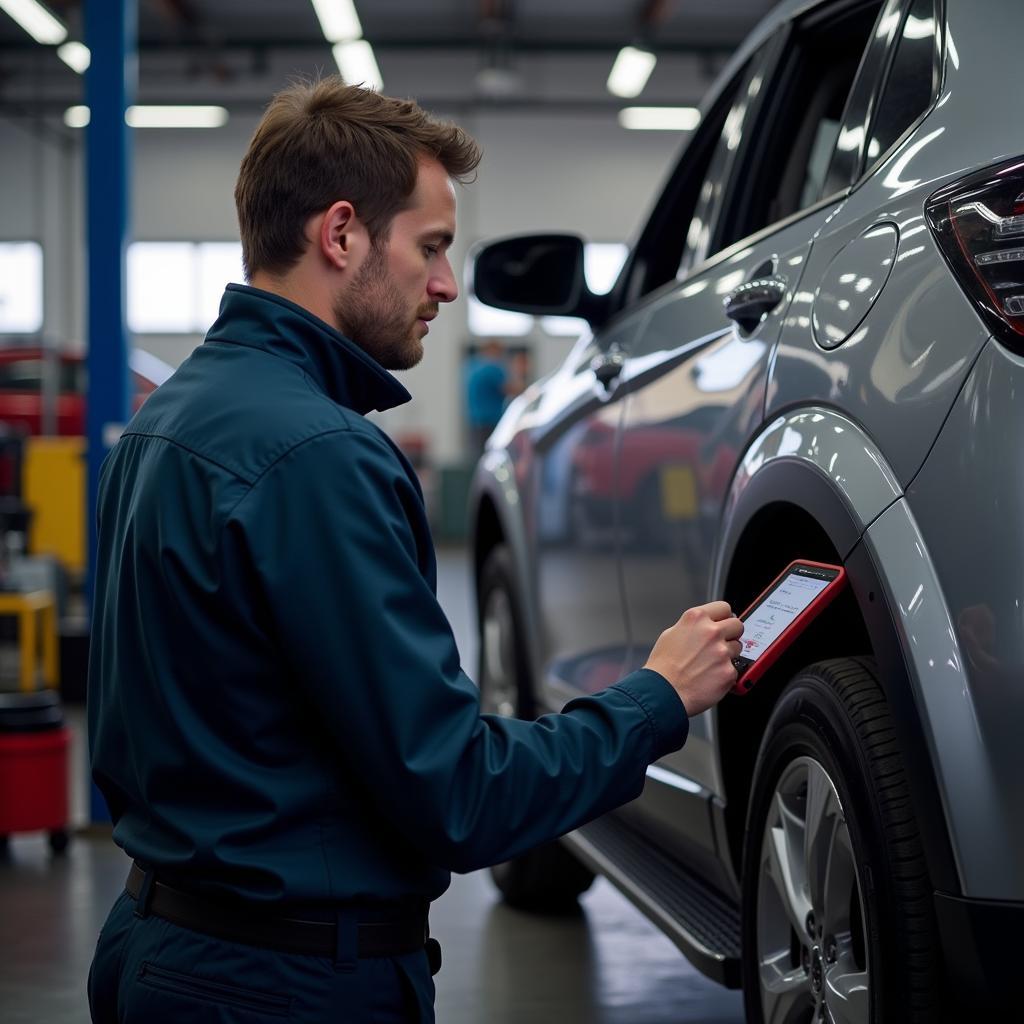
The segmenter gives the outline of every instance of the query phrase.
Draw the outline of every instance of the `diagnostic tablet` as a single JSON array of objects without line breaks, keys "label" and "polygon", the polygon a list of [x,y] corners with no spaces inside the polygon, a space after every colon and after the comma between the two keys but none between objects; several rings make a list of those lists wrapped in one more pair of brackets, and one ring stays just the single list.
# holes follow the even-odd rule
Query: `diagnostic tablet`
[{"label": "diagnostic tablet", "polygon": [[846,573],[842,566],[797,559],[789,565],[747,609],[740,617],[744,624],[744,633],[741,639],[742,655],[732,660],[739,676],[733,692],[744,695],[792,643],[815,617],[836,597],[846,584]]}]

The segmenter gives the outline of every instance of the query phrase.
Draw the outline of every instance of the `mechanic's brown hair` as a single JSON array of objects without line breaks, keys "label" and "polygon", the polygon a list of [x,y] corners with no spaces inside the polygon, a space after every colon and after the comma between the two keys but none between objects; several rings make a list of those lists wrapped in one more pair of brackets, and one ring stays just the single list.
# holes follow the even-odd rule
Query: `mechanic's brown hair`
[{"label": "mechanic's brown hair", "polygon": [[340,200],[350,201],[376,244],[385,239],[393,217],[407,206],[416,184],[419,158],[434,157],[456,181],[469,181],[480,161],[482,151],[474,139],[456,124],[433,117],[412,101],[387,97],[369,89],[348,85],[336,74],[314,82],[298,82],[275,95],[260,122],[243,159],[235,191],[246,277],[249,281],[257,270],[280,274],[296,264],[308,245],[303,228],[310,217]]}]

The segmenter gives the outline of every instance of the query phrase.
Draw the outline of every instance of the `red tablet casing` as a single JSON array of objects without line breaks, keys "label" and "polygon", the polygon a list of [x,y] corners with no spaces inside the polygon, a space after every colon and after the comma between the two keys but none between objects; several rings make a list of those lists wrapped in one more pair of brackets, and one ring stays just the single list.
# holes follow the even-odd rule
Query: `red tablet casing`
[{"label": "red tablet casing", "polygon": [[757,681],[781,656],[817,615],[826,608],[847,585],[847,574],[842,566],[799,559],[790,563],[747,608],[739,618],[746,620],[783,579],[800,566],[837,571],[835,578],[825,586],[764,651],[760,656],[742,671],[732,691],[739,695],[746,695]]}]

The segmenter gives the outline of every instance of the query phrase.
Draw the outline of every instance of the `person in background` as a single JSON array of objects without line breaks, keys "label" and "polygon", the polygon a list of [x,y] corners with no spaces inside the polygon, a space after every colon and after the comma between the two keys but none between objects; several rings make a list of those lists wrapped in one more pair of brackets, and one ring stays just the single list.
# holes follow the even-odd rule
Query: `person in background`
[{"label": "person in background", "polygon": [[523,380],[519,374],[510,372],[505,350],[500,342],[491,339],[484,342],[470,360],[466,372],[467,414],[470,429],[473,460],[477,459],[483,453],[486,441],[499,421],[509,399],[519,393],[523,387]]}]

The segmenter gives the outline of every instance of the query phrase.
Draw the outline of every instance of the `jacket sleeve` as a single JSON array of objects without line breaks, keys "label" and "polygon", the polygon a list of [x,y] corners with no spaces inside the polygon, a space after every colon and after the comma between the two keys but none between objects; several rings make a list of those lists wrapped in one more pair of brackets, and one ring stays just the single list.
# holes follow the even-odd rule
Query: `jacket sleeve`
[{"label": "jacket sleeve", "polygon": [[641,669],[599,694],[574,700],[561,712],[528,722],[480,714],[479,691],[461,669],[455,638],[423,569],[413,524],[423,521],[421,498],[386,443],[357,430],[323,435],[294,449],[264,474],[233,513],[227,529],[237,530],[264,590],[262,597],[292,680],[305,691],[332,737],[345,778],[357,780],[376,806],[431,864],[463,872],[505,860],[565,832],[641,794],[647,765],[682,745],[689,727],[681,701],[661,675]]}]

